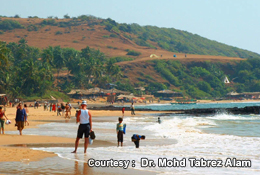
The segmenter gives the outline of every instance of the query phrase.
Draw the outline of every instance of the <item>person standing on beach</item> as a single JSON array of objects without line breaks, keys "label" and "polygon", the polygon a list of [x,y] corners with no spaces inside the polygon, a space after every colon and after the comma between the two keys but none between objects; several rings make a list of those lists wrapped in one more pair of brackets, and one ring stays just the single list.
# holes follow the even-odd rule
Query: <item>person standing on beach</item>
[{"label": "person standing on beach", "polygon": [[4,129],[5,121],[5,117],[8,121],[8,119],[5,114],[5,111],[2,110],[2,107],[0,107],[0,133],[1,135],[1,131],[2,129],[2,134],[5,134]]},{"label": "person standing on beach", "polygon": [[62,115],[63,116],[64,116],[65,108],[64,103],[61,103]]},{"label": "person standing on beach", "polygon": [[131,115],[135,115],[135,110],[134,112],[135,108],[134,110],[134,104],[132,103],[130,107],[131,109]]},{"label": "person standing on beach", "polygon": [[69,116],[70,110],[70,108],[68,104],[66,104],[65,109],[66,111],[65,116],[65,120],[66,118],[70,119],[70,114]]},{"label": "person standing on beach", "polygon": [[60,115],[61,117],[61,113],[60,112],[62,111],[61,107],[58,103],[57,105],[57,116],[59,116]]},{"label": "person standing on beach", "polygon": [[19,131],[20,135],[22,135],[22,131],[24,128],[24,123],[26,120],[26,113],[25,109],[23,109],[21,104],[20,102],[17,108],[16,117],[15,119],[17,128]]},{"label": "person standing on beach", "polygon": [[69,107],[70,116],[71,116],[71,112],[72,106],[69,101],[68,103],[67,101],[67,103]]},{"label": "person standing on beach", "polygon": [[56,112],[56,104],[54,103],[53,102],[52,111]]},{"label": "person standing on beach", "polygon": [[137,149],[138,147],[139,149],[139,143],[141,139],[144,140],[145,138],[145,137],[143,134],[142,136],[137,134],[134,134],[131,139],[132,139],[132,143],[133,141]]},{"label": "person standing on beach", "polygon": [[125,106],[124,108],[123,106],[122,111],[122,117],[124,117]]},{"label": "person standing on beach", "polygon": [[50,107],[50,112],[52,112],[52,108],[53,104],[51,102]]},{"label": "person standing on beach", "polygon": [[77,112],[77,116],[76,123],[80,122],[80,124],[78,128],[76,141],[75,142],[75,150],[71,153],[76,153],[79,144],[79,140],[83,137],[83,133],[85,135],[84,152],[85,154],[89,143],[89,137],[90,133],[92,130],[92,118],[91,114],[87,109],[87,103],[86,101],[82,101],[81,107],[83,108]]},{"label": "person standing on beach", "polygon": [[121,148],[123,145],[123,133],[124,135],[123,129],[124,131],[124,125],[126,125],[122,123],[123,119],[124,118],[119,117],[118,121],[120,122],[118,123],[116,129],[118,141],[118,148],[119,146],[119,142],[121,142]]},{"label": "person standing on beach", "polygon": [[29,110],[26,104],[24,104],[24,107],[26,114],[25,127],[27,122],[28,127],[29,125],[28,118],[29,114]]}]

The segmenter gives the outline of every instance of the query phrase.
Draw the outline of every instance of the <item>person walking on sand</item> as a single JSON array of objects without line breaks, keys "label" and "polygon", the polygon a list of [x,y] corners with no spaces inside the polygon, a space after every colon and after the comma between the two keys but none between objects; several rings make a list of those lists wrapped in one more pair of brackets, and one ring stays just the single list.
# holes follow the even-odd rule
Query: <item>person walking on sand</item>
[{"label": "person walking on sand", "polygon": [[28,127],[29,125],[28,118],[29,114],[29,110],[26,104],[24,104],[24,107],[26,114],[25,127],[27,123]]},{"label": "person walking on sand", "polygon": [[139,149],[139,143],[141,139],[144,140],[145,138],[145,137],[143,134],[142,136],[137,134],[134,134],[131,139],[132,139],[132,143],[133,141],[137,149],[138,147]]},{"label": "person walking on sand", "polygon": [[71,153],[76,153],[79,144],[79,140],[83,137],[83,133],[85,135],[84,152],[85,154],[89,143],[89,136],[91,131],[92,133],[92,118],[91,114],[87,108],[87,103],[86,101],[82,101],[82,105],[81,103],[82,109],[77,112],[77,116],[76,123],[80,122],[80,124],[78,128],[76,141],[75,142],[75,150]]},{"label": "person walking on sand", "polygon": [[124,125],[126,125],[122,123],[123,119],[124,118],[119,117],[118,119],[119,123],[117,125],[116,129],[118,141],[118,148],[119,146],[119,142],[121,142],[121,148],[123,145],[123,137],[124,131],[123,133],[124,129]]},{"label": "person walking on sand", "polygon": [[65,120],[66,118],[70,119],[70,114],[69,116],[70,110],[70,108],[68,104],[66,104],[65,109],[66,111],[65,116]]},{"label": "person walking on sand", "polygon": [[20,102],[17,108],[16,117],[15,119],[17,128],[19,131],[20,135],[22,135],[22,131],[24,128],[24,123],[26,120],[26,113],[25,109],[23,109],[21,104]]},{"label": "person walking on sand", "polygon": [[8,121],[8,119],[5,114],[5,111],[2,110],[2,107],[0,107],[0,133],[1,135],[1,131],[2,129],[2,134],[5,134],[4,130],[5,124],[5,117]]}]

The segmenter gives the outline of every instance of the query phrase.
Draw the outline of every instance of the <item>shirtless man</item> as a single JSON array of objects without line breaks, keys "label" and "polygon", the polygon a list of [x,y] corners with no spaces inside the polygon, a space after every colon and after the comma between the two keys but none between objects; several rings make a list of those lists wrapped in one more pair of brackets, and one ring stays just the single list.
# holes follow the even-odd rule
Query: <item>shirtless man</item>
[{"label": "shirtless man", "polygon": [[70,111],[71,109],[69,105],[67,104],[66,103],[65,110],[66,110],[65,119],[67,118],[70,119],[70,117],[69,113],[72,113]]}]

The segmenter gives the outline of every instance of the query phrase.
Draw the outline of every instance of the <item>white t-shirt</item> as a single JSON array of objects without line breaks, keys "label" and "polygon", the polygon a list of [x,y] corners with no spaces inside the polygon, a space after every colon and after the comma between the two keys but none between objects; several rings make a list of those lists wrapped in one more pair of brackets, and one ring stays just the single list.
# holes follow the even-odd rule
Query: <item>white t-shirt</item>
[{"label": "white t-shirt", "polygon": [[88,124],[89,122],[89,117],[88,110],[85,110],[81,109],[80,120],[80,124]]}]

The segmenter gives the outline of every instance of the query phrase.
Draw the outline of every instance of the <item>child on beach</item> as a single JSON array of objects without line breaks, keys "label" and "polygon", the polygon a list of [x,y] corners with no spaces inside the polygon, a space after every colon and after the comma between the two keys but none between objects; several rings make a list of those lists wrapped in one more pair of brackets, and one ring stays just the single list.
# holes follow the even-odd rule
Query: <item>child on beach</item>
[{"label": "child on beach", "polygon": [[139,143],[141,139],[144,140],[145,138],[145,137],[143,134],[142,136],[137,134],[135,134],[131,137],[132,141],[132,143],[133,141],[137,149],[138,147],[139,149]]},{"label": "child on beach", "polygon": [[2,134],[5,134],[4,131],[5,120],[4,117],[8,120],[8,119],[5,114],[5,111],[2,111],[2,107],[0,107],[0,133],[1,135],[1,131],[2,129]]},{"label": "child on beach", "polygon": [[118,148],[119,146],[119,142],[121,142],[121,148],[123,145],[123,133],[124,135],[123,131],[125,126],[126,125],[122,123],[123,119],[124,118],[119,117],[118,121],[120,122],[118,123],[116,129],[118,141]]}]

